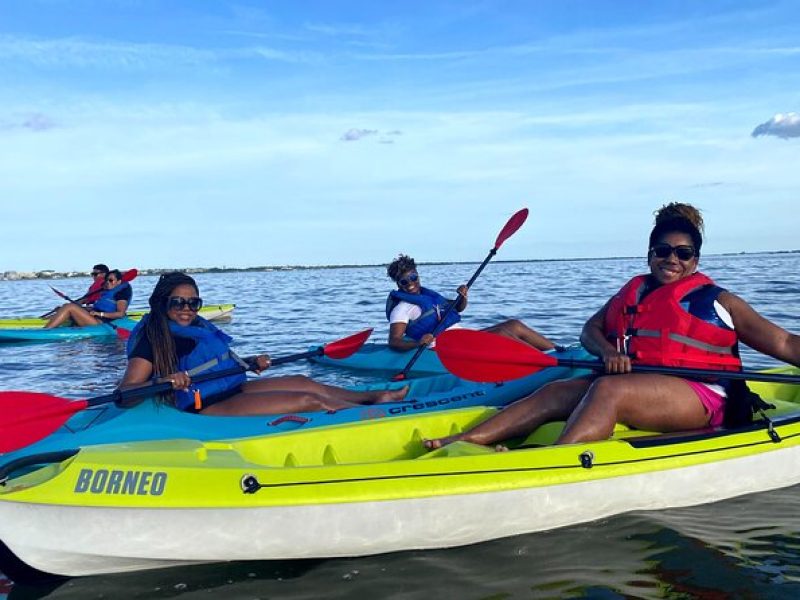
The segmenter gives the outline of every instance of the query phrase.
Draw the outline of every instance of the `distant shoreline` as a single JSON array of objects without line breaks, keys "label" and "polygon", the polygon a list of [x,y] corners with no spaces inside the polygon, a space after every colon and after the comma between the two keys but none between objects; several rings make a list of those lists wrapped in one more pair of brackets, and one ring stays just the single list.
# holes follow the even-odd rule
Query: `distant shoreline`
[{"label": "distant shoreline", "polygon": [[[177,270],[191,274],[222,273],[240,273],[305,270],[341,269],[385,267],[385,264],[343,264],[339,265],[290,265],[243,267],[195,267],[139,269],[138,274],[143,276],[156,275]],[[89,278],[90,272],[69,271],[63,272],[51,270],[43,270],[34,272],[10,271],[0,273],[0,281],[65,279],[72,278]],[[495,259],[494,263],[532,263],[588,261],[597,260],[626,260],[640,258],[639,256],[620,256],[618,257],[591,257],[569,258],[531,259],[505,260]],[[800,253],[800,249],[792,250],[726,253],[707,255],[711,256],[734,256],[772,255],[795,254]],[[481,261],[442,261],[420,262],[419,265],[444,265],[477,264]]]}]

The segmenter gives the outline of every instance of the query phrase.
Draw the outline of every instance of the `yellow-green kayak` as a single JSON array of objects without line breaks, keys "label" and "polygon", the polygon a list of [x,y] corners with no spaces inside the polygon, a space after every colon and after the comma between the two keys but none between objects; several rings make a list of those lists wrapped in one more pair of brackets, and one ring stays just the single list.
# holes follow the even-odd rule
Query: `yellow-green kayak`
[{"label": "yellow-green kayak", "polygon": [[477,407],[291,433],[226,441],[173,440],[96,446],[24,458],[0,468],[0,540],[23,563],[43,571],[66,575],[83,575],[148,569],[198,562],[355,556],[414,549],[444,548],[586,522],[629,511],[695,505],[800,483],[800,388],[791,384],[753,384],[766,399],[775,401],[771,424],[759,419],[747,427],[658,434],[618,427],[610,440],[553,447],[552,443],[563,424],[549,424],[504,452],[461,442],[427,453],[421,440],[459,432],[492,415],[496,409]]},{"label": "yellow-green kayak", "polygon": [[[236,304],[215,304],[201,307],[199,314],[208,320],[215,321],[231,320]],[[0,319],[0,329],[33,329],[43,327],[47,320],[36,317],[23,317],[19,318],[12,318]],[[137,321],[141,319],[143,315],[150,311],[142,309],[128,311],[127,318]]]}]

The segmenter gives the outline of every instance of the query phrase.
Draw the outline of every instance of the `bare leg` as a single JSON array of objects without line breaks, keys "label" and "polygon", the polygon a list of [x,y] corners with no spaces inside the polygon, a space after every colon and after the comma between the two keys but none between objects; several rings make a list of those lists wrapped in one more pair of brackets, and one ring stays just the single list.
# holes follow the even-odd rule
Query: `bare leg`
[{"label": "bare leg", "polygon": [[490,445],[506,439],[530,433],[543,424],[551,421],[567,419],[591,385],[591,378],[579,378],[552,382],[542,387],[532,394],[515,402],[469,431],[457,435],[423,441],[424,446],[429,449],[435,449],[456,441],[464,441],[485,445]]},{"label": "bare leg", "polygon": [[228,399],[212,405],[201,411],[204,415],[229,416],[260,415],[299,412],[334,411],[353,407],[358,405],[341,400],[332,400],[312,393],[299,391],[275,391],[271,392],[242,392]]},{"label": "bare leg", "polygon": [[57,310],[54,316],[45,324],[44,328],[52,328],[60,326],[70,318],[77,326],[97,325],[101,322],[89,314],[86,310],[79,306],[71,303],[60,306]]},{"label": "bare leg", "polygon": [[563,444],[607,439],[612,435],[615,424],[619,422],[638,429],[666,432],[706,427],[710,418],[696,394],[684,380],[673,376],[630,373],[632,374],[603,376],[595,381],[570,418],[557,443]]},{"label": "bare leg", "polygon": [[539,350],[551,350],[556,346],[548,339],[526,325],[521,320],[511,319],[487,328],[483,330],[521,341]]},{"label": "bare leg", "polygon": [[379,390],[359,392],[320,383],[303,375],[293,375],[280,377],[266,378],[247,382],[243,386],[243,392],[247,394],[270,392],[304,392],[331,401],[337,400],[352,404],[372,404],[401,401],[408,392],[408,386],[395,390]]}]

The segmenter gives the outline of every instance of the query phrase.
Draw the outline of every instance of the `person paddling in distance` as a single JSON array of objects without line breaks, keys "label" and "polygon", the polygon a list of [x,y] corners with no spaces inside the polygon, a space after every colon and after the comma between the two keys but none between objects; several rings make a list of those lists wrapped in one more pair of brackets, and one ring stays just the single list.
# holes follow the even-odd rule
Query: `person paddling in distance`
[{"label": "person paddling in distance", "polygon": [[[107,265],[100,263],[93,266],[90,274],[93,280],[86,292],[78,301],[82,306],[90,305],[99,299],[105,285],[105,277],[109,270]],[[61,307],[59,306],[44,314],[41,318],[50,318],[55,315],[56,311]]]},{"label": "person paddling in distance", "polygon": [[88,310],[76,303],[69,303],[61,306],[45,325],[44,328],[52,328],[57,327],[70,320],[77,326],[81,327],[100,324],[105,320],[119,319],[125,317],[132,297],[132,289],[129,283],[122,280],[122,275],[119,270],[115,269],[105,274],[104,288],[99,297]]},{"label": "person paddling in distance", "polygon": [[246,363],[229,349],[232,338],[197,314],[203,303],[195,280],[182,272],[171,272],[160,277],[149,299],[150,311],[132,331],[128,343],[128,365],[119,388],[124,390],[150,384],[155,379],[171,382],[174,392],[170,395],[177,409],[209,415],[251,415],[293,412],[334,411],[359,405],[401,401],[409,389],[358,392],[322,384],[304,376],[295,375],[248,381],[244,373],[208,380],[196,385],[192,383],[192,375],[226,369],[240,365],[259,374],[271,365],[268,355],[259,355]]},{"label": "person paddling in distance", "polygon": [[83,298],[79,303],[86,305],[90,305],[98,300],[105,286],[105,279],[110,270],[107,265],[100,263],[93,266],[91,271],[92,283]]},{"label": "person paddling in distance", "polygon": [[459,440],[488,445],[529,433],[548,421],[568,420],[556,443],[563,444],[608,439],[617,421],[636,429],[663,432],[742,424],[751,421],[755,399],[741,380],[726,380],[722,374],[717,380],[693,380],[665,374],[632,373],[632,364],[729,370],[741,370],[738,342],[785,362],[800,366],[800,336],[792,334],[763,317],[741,298],[715,285],[711,279],[697,271],[702,243],[703,220],[699,211],[689,204],[671,203],[658,210],[646,253],[650,273],[634,277],[584,324],[581,341],[586,349],[602,359],[607,374],[553,382],[515,403],[469,431],[454,436],[423,441],[428,450]]},{"label": "person paddling in distance", "polygon": [[[386,316],[390,324],[388,344],[393,349],[403,351],[429,345],[434,341],[433,331],[439,326],[439,333],[458,324],[461,319],[460,314],[467,306],[468,287],[464,284],[458,287],[455,307],[445,316],[450,301],[434,291],[422,286],[414,258],[401,254],[387,266],[387,275],[397,284],[397,290],[390,291],[386,304]],[[554,343],[519,320],[511,319],[484,329],[526,343],[539,350],[550,350],[556,347]],[[440,326],[443,317],[446,321]]]}]

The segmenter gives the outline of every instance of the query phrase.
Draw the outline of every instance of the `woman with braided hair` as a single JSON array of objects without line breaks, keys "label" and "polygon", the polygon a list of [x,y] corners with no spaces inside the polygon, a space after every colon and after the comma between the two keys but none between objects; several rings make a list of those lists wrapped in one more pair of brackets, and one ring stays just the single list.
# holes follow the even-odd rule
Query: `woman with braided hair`
[{"label": "woman with braided hair", "polygon": [[149,299],[150,311],[134,329],[128,342],[128,365],[119,388],[128,389],[149,384],[154,378],[172,382],[173,392],[167,397],[179,410],[217,415],[246,415],[338,410],[358,405],[397,401],[405,396],[407,388],[396,390],[357,392],[322,384],[300,375],[287,376],[248,381],[244,372],[193,384],[192,376],[205,372],[223,370],[240,365],[259,374],[270,366],[268,355],[258,355],[246,363],[230,350],[230,337],[197,314],[202,305],[198,287],[194,279],[182,272],[171,272],[160,277]]},{"label": "woman with braided hair", "polygon": [[752,397],[739,379],[693,380],[665,374],[632,373],[632,364],[729,370],[741,370],[738,342],[785,362],[800,366],[800,336],[792,334],[764,318],[741,298],[715,285],[711,279],[697,271],[702,243],[703,220],[699,210],[689,204],[669,203],[657,211],[646,256],[650,272],[633,278],[585,323],[580,339],[585,348],[603,361],[606,375],[552,382],[469,431],[456,436],[424,441],[429,450],[459,440],[487,445],[528,433],[549,421],[568,420],[557,444],[607,439],[618,421],[637,429],[666,432],[722,425],[737,425],[752,419]]}]

